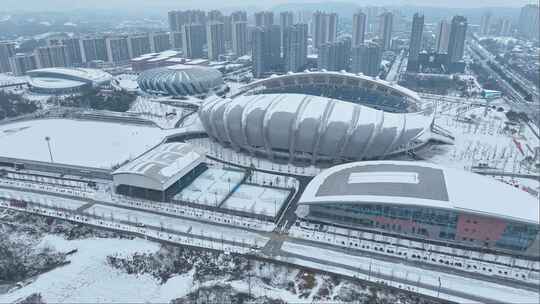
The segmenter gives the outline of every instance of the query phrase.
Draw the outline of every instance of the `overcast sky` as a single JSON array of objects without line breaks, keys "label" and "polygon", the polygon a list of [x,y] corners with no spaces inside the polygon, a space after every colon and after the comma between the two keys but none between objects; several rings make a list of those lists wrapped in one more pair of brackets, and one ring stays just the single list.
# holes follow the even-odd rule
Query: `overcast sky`
[{"label": "overcast sky", "polygon": [[[263,1],[257,0],[0,0],[0,11],[9,10],[29,10],[33,11],[46,10],[56,10],[87,9],[91,8],[102,9],[119,9],[123,7],[131,9],[164,9],[175,8],[179,9],[186,8],[199,8],[207,10],[226,7],[247,5],[264,8],[272,7],[274,5],[286,3],[324,3],[324,0],[267,0]],[[338,1],[335,2],[343,2],[356,3],[359,5],[396,5],[435,6],[461,8],[468,8],[492,6],[517,7],[536,2],[529,0],[374,0]]]}]

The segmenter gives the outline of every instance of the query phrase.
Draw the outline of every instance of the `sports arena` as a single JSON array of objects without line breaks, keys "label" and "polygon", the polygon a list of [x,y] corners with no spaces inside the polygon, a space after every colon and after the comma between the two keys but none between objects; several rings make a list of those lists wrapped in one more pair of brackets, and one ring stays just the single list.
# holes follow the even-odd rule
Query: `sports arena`
[{"label": "sports arena", "polygon": [[368,106],[388,112],[407,113],[420,112],[424,110],[427,105],[421,99],[417,93],[404,87],[380,79],[359,74],[355,74],[344,72],[319,71],[317,72],[309,72],[291,73],[279,76],[275,76],[250,83],[242,88],[241,93],[245,95],[276,93],[292,93],[322,96]]},{"label": "sports arena", "polygon": [[460,170],[446,168],[423,162],[374,161],[351,163],[335,166],[324,171],[313,179],[307,186],[300,199],[297,214],[307,220],[368,231],[376,231],[391,236],[436,242],[510,253],[520,256],[530,256],[538,258],[540,254],[540,206],[534,197],[524,192],[490,178]]},{"label": "sports arena", "polygon": [[225,87],[221,72],[213,68],[201,66],[189,65],[180,65],[182,64],[157,68],[144,71],[139,77],[137,81],[140,88],[147,93],[159,95],[178,96],[200,95],[210,92],[219,92],[224,91]]},{"label": "sports arena", "polygon": [[45,68],[28,71],[30,89],[34,92],[49,94],[68,94],[77,93],[93,87],[105,86],[109,86],[113,76],[103,70],[84,68]]},{"label": "sports arena", "polygon": [[226,99],[216,97],[204,103],[199,110],[199,115],[204,128],[211,138],[224,145],[253,154],[266,156],[272,159],[284,159],[290,162],[297,161],[309,162],[313,164],[321,162],[341,162],[353,160],[379,159],[418,148],[427,143],[433,122],[433,111],[431,105],[422,101],[416,93],[396,85],[381,80],[348,73],[326,72],[306,72],[272,77],[248,85],[242,88],[238,94]]}]

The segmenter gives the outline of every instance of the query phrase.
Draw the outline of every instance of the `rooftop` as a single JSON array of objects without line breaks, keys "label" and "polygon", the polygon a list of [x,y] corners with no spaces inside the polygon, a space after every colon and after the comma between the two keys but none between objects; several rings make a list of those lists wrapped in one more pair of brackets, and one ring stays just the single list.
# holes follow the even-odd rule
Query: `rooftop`
[{"label": "rooftop", "polygon": [[85,83],[80,81],[64,79],[57,78],[43,77],[31,77],[30,80],[30,85],[34,87],[44,88],[49,89],[59,89],[76,88],[85,85]]},{"label": "rooftop", "polygon": [[54,77],[68,77],[74,80],[84,81],[88,82],[97,83],[101,83],[109,81],[112,79],[112,76],[108,73],[98,69],[80,68],[64,68],[57,67],[53,68],[49,68],[37,69],[26,72],[31,77],[47,77],[51,78]]},{"label": "rooftop", "polygon": [[446,209],[539,224],[540,220],[540,203],[531,195],[490,178],[461,170],[446,168],[423,162],[389,161],[371,161],[350,163],[333,167],[322,172],[311,181],[300,198],[300,204],[339,203],[372,203],[427,207]]},{"label": "rooftop", "polygon": [[184,143],[168,143],[162,144],[147,152],[113,172],[113,176],[126,175],[131,175],[133,181],[136,186],[160,190],[165,190],[173,184],[180,178],[201,163],[204,159],[204,154],[199,152],[191,145]]}]

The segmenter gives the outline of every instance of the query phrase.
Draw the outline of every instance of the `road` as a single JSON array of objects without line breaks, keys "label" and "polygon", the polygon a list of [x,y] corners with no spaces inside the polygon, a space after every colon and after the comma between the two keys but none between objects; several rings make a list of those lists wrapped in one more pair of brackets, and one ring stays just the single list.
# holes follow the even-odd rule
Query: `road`
[{"label": "road", "polygon": [[[326,244],[310,240],[302,240],[294,238],[285,233],[277,232],[257,232],[270,238],[260,252],[261,256],[265,258],[274,259],[302,266],[302,262],[313,262],[327,267],[321,269],[344,269],[358,273],[367,274],[366,270],[356,267],[317,257],[301,255],[284,251],[282,247],[285,242],[299,243],[304,245],[322,248],[354,255],[368,255],[377,260],[384,260],[399,264],[409,264],[414,267],[431,269],[461,276],[476,280],[486,281],[491,281],[511,287],[518,283],[509,283],[493,277],[487,277],[484,275],[467,273],[435,266],[431,265],[418,265],[417,262],[409,261],[397,257],[385,256],[359,251],[353,251],[338,247],[334,245]],[[440,292],[450,296],[468,299],[472,301],[487,302],[494,303],[493,299],[487,299],[477,295],[454,289],[436,286],[420,282],[408,280],[406,278],[400,278],[379,273],[370,273],[371,281],[376,281],[385,280],[399,284],[404,284],[434,292]],[[146,227],[151,231],[159,231],[166,233],[207,241],[220,242],[223,244],[230,244],[243,247],[249,244],[241,244],[237,242],[224,242],[208,236],[195,235],[169,228],[147,225]],[[178,216],[136,208],[132,208],[111,203],[86,199],[86,203],[83,208],[74,211],[74,214],[80,214],[95,203],[132,210],[141,211],[168,217],[183,218],[182,216]],[[293,225],[296,218],[294,211],[294,204],[291,203],[287,208],[284,213],[278,224],[285,231]],[[213,223],[207,223],[219,229],[220,226],[228,227],[241,228],[235,226]],[[114,221],[126,225],[132,225],[135,223],[124,220],[120,221]],[[302,181],[303,187],[309,180],[309,178],[303,177],[306,179]],[[84,213],[84,217],[94,217],[90,214]],[[81,199],[67,195],[66,198],[77,199]],[[187,217],[186,220],[192,221],[195,219]],[[31,191],[35,193],[42,193],[42,191]],[[520,288],[528,289],[524,286]]]},{"label": "road", "polygon": [[399,77],[404,66],[403,66],[406,61],[405,51],[404,53],[403,49],[396,57],[388,73],[384,79],[390,82],[395,82],[399,80]]},{"label": "road", "polygon": [[467,45],[467,49],[471,56],[481,64],[486,71],[498,81],[502,86],[501,90],[509,96],[508,100],[510,105],[515,111],[527,113],[532,119],[534,124],[538,126],[540,125],[540,106],[537,102],[527,102],[524,97],[516,90],[504,79],[486,63],[490,60],[489,58],[485,59],[481,58],[475,51],[482,52],[477,43],[473,42],[469,42]]}]

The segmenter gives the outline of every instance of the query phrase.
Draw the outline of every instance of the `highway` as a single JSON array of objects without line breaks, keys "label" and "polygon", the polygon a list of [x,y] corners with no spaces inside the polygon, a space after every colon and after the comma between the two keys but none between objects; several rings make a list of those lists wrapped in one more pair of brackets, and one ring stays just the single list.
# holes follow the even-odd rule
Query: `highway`
[{"label": "highway", "polygon": [[481,64],[486,71],[498,81],[502,86],[502,91],[509,97],[508,100],[510,105],[515,111],[527,113],[530,117],[535,125],[540,126],[540,105],[538,99],[534,102],[527,102],[524,96],[516,90],[503,78],[486,63],[489,61],[489,54],[485,54],[487,59],[482,58],[476,53],[478,52],[482,53],[487,51],[479,48],[479,44],[475,42],[469,42],[467,45],[467,49],[471,56]]}]

